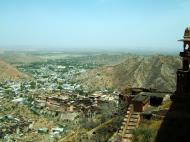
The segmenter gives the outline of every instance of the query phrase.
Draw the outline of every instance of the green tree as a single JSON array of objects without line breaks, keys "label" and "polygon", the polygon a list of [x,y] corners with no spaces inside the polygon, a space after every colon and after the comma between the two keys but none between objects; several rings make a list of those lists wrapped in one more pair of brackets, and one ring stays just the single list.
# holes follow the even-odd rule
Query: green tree
[{"label": "green tree", "polygon": [[33,82],[30,82],[31,89],[35,89],[36,87],[36,82],[32,81]]}]

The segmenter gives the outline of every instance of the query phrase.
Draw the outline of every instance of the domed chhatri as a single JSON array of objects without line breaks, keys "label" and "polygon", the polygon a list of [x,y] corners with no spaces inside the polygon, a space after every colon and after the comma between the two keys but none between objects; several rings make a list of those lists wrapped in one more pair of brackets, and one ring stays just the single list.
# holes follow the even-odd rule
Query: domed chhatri
[{"label": "domed chhatri", "polygon": [[184,33],[184,38],[178,41],[190,42],[190,27],[187,27]]},{"label": "domed chhatri", "polygon": [[184,51],[189,52],[190,52],[190,27],[187,27],[185,30],[183,38],[184,36],[184,38],[178,41],[182,41],[184,43],[183,47],[184,45]]},{"label": "domed chhatri", "polygon": [[184,38],[190,38],[190,27],[186,28],[184,35]]}]

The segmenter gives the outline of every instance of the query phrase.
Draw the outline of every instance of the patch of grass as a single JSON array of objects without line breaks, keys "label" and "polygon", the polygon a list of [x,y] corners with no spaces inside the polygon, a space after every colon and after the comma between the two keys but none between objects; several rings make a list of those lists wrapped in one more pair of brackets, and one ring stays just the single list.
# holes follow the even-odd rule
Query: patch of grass
[{"label": "patch of grass", "polygon": [[133,134],[134,136],[134,141],[132,142],[150,142],[151,136],[152,138],[153,133],[151,129],[144,128],[141,128],[134,130]]},{"label": "patch of grass", "polygon": [[152,120],[150,121],[143,121],[139,128],[137,128],[137,129],[133,131],[134,138],[133,142],[154,142],[158,131],[160,127],[162,121],[160,120]]},{"label": "patch of grass", "polygon": [[168,102],[164,102],[161,106],[158,107],[159,110],[164,109],[170,108],[170,107],[172,103],[171,101],[166,101]]}]

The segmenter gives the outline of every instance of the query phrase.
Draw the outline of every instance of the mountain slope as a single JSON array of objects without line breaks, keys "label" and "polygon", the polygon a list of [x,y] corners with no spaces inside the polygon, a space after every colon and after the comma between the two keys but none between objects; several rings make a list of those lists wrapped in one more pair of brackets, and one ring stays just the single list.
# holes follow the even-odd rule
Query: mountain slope
[{"label": "mountain slope", "polygon": [[129,58],[124,62],[120,64],[113,66],[100,68],[88,71],[88,72],[77,77],[77,82],[79,82],[91,89],[95,89],[105,87],[122,88],[126,86],[137,87],[156,88],[160,90],[174,91],[175,90],[176,72],[178,68],[180,68],[181,63],[179,58],[178,57],[170,56],[162,56],[158,55],[156,56],[152,56],[146,57],[140,56],[136,56]]},{"label": "mountain slope", "polygon": [[5,62],[1,60],[0,61],[0,80],[11,79],[13,80],[24,79],[28,77],[26,74],[22,73],[15,68]]}]

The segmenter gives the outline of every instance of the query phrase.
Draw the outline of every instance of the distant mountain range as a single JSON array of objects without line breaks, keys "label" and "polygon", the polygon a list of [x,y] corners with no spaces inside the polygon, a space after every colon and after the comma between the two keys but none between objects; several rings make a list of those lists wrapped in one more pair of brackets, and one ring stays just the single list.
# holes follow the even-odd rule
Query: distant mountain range
[{"label": "distant mountain range", "polygon": [[8,79],[13,80],[19,80],[28,78],[29,76],[23,73],[22,73],[15,68],[9,64],[1,60],[0,61],[0,80],[4,80]]},{"label": "distant mountain range", "polygon": [[134,55],[136,56],[131,56],[121,63],[120,64],[106,67],[107,66],[91,70],[78,76],[77,77],[76,81],[79,82],[84,85],[91,89],[96,89],[106,87],[117,88],[121,88],[121,89],[127,86],[136,87],[154,88],[159,90],[162,91],[173,91],[175,90],[176,82],[176,72],[179,67],[180,69],[181,63],[180,58],[175,56],[164,56],[160,55],[150,56],[138,56]]}]

